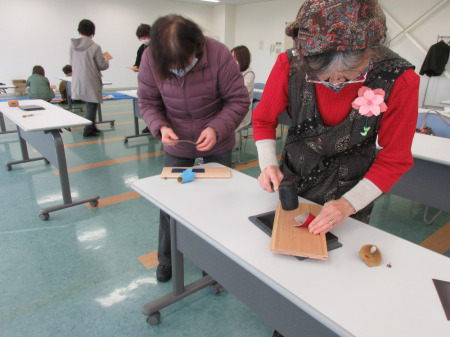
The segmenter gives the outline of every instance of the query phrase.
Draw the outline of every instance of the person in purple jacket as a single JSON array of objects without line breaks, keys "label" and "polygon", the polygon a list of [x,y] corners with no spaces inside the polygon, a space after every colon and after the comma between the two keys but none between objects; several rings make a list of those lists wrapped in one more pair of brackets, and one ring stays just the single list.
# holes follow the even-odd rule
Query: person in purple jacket
[{"label": "person in purple jacket", "polygon": [[[232,150],[235,143],[235,130],[248,112],[249,98],[243,78],[229,49],[220,42],[204,36],[197,24],[181,16],[169,15],[158,18],[152,26],[150,38],[150,45],[143,54],[138,77],[138,100],[141,114],[153,136],[162,141],[165,150],[164,165],[168,167],[193,167],[196,158],[203,158],[204,163],[215,162],[231,167],[232,159]],[[171,259],[170,217],[161,211],[160,218],[157,279],[162,282],[168,281],[172,276]]]}]

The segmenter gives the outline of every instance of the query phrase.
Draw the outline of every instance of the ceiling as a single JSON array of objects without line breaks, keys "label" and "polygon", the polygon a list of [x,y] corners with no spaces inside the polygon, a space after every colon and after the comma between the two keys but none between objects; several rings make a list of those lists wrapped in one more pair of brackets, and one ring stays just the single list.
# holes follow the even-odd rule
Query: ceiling
[{"label": "ceiling", "polygon": [[237,5],[255,3],[260,2],[264,2],[273,1],[275,0],[220,0],[220,3],[207,2],[199,0],[175,0],[173,1],[187,2],[201,4],[218,5],[222,5],[226,4],[231,5]]}]

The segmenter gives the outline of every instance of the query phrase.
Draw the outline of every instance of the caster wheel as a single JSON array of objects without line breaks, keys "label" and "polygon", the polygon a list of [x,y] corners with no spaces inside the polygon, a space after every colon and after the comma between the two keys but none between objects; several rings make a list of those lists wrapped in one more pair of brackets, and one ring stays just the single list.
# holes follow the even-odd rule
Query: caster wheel
[{"label": "caster wheel", "polygon": [[156,311],[156,312],[148,316],[146,320],[148,324],[153,325],[158,325],[160,322],[161,315],[159,311]]},{"label": "caster wheel", "polygon": [[114,122],[110,122],[110,126],[113,127],[114,126]]},{"label": "caster wheel", "polygon": [[44,159],[44,161],[46,165],[50,164],[50,162],[46,159]]},{"label": "caster wheel", "polygon": [[128,139],[124,139],[124,143],[128,143]]},{"label": "caster wheel", "polygon": [[221,285],[218,283],[214,283],[209,286],[209,287],[212,294],[216,295],[220,293],[222,289]]},{"label": "caster wheel", "polygon": [[98,206],[98,200],[94,200],[89,202],[91,207],[95,207]]},{"label": "caster wheel", "polygon": [[6,165],[5,167],[7,171],[11,171],[12,170],[12,166],[10,165]]},{"label": "caster wheel", "polygon": [[41,220],[45,221],[49,219],[49,213],[41,213],[39,216]]}]

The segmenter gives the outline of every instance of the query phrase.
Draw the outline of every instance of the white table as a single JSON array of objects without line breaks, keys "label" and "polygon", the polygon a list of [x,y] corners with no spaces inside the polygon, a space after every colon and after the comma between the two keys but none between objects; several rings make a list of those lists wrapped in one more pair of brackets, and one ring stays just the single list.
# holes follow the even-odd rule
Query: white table
[{"label": "white table", "polygon": [[[415,133],[411,150],[412,152],[414,163],[413,167],[403,175],[399,181],[393,186],[389,193],[397,195],[450,213],[450,139]],[[425,214],[424,221],[431,224],[435,217],[431,221],[427,219],[427,214]]]},{"label": "white table", "polygon": [[[62,128],[70,128],[80,126],[90,125],[92,122],[84,118],[42,100],[28,100],[19,102],[20,105],[38,105],[44,107],[46,110],[29,111],[24,111],[17,107],[9,107],[7,102],[0,102],[0,112],[5,115],[17,125],[22,155],[22,160],[10,162],[6,164],[6,170],[11,171],[13,165],[39,160],[44,160],[51,163],[59,170],[59,174],[62,191],[63,200],[63,204],[58,205],[42,209],[40,217],[43,221],[49,219],[49,213],[58,210],[90,202],[95,207],[98,203],[99,195],[73,201],[71,197],[70,185],[63,141],[60,133]],[[28,154],[27,142],[33,146],[44,157],[30,158]]]},{"label": "white table", "polygon": [[[196,179],[193,183],[180,184],[174,179],[162,179],[158,175],[133,182],[131,187],[173,218],[171,225],[172,235],[173,293],[143,306],[143,313],[150,315],[200,287],[211,283],[212,277],[285,336],[396,336],[449,336],[450,327],[432,281],[433,278],[450,282],[450,259],[368,225],[349,219],[332,232],[338,236],[343,247],[329,252],[329,261],[311,260],[299,261],[293,257],[275,254],[270,251],[270,238],[248,220],[249,216],[275,210],[278,195],[261,191],[257,180],[233,170],[231,179]],[[184,286],[182,261],[184,255],[209,274],[203,281],[203,285],[198,283]],[[368,243],[377,245],[384,255],[381,266],[371,268],[365,265],[358,255],[359,249]],[[151,323],[157,323],[159,317],[150,316]]]},{"label": "white table", "polygon": [[0,93],[5,93],[6,91],[6,89],[11,89],[16,87],[17,86],[8,83],[0,82]]},{"label": "white table", "polygon": [[[72,110],[74,109],[72,105],[73,101],[72,102],[71,91],[71,87],[72,77],[70,76],[66,76],[64,77],[57,77],[57,79],[61,80],[66,82],[66,87],[68,106],[68,110]],[[98,113],[98,122],[94,123],[96,124],[101,124],[110,123],[110,126],[114,126],[115,120],[106,120],[106,121],[102,119],[101,104],[98,104],[97,115]],[[113,83],[111,82],[102,80],[102,84],[105,85],[110,85]]]},{"label": "white table", "polygon": [[141,116],[138,101],[137,90],[126,90],[124,91],[118,91],[117,93],[125,95],[133,98],[133,110],[134,124],[135,134],[130,136],[125,136],[124,139],[124,143],[127,143],[129,138],[135,138],[145,136],[151,136],[151,132],[145,133],[140,133],[139,130],[139,118],[143,119],[142,118],[142,114]]}]

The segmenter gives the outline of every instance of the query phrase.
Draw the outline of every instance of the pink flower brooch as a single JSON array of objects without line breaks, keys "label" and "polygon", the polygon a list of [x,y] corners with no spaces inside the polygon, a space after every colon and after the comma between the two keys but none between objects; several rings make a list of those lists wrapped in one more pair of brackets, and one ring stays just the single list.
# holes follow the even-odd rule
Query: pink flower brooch
[{"label": "pink flower brooch", "polygon": [[358,91],[358,96],[352,103],[352,107],[358,110],[361,115],[366,116],[366,124],[364,127],[364,131],[360,134],[365,137],[370,129],[368,125],[368,118],[374,115],[377,116],[382,112],[384,112],[387,110],[387,106],[384,102],[385,95],[385,91],[381,89],[377,89],[373,90],[366,86],[362,86]]}]

